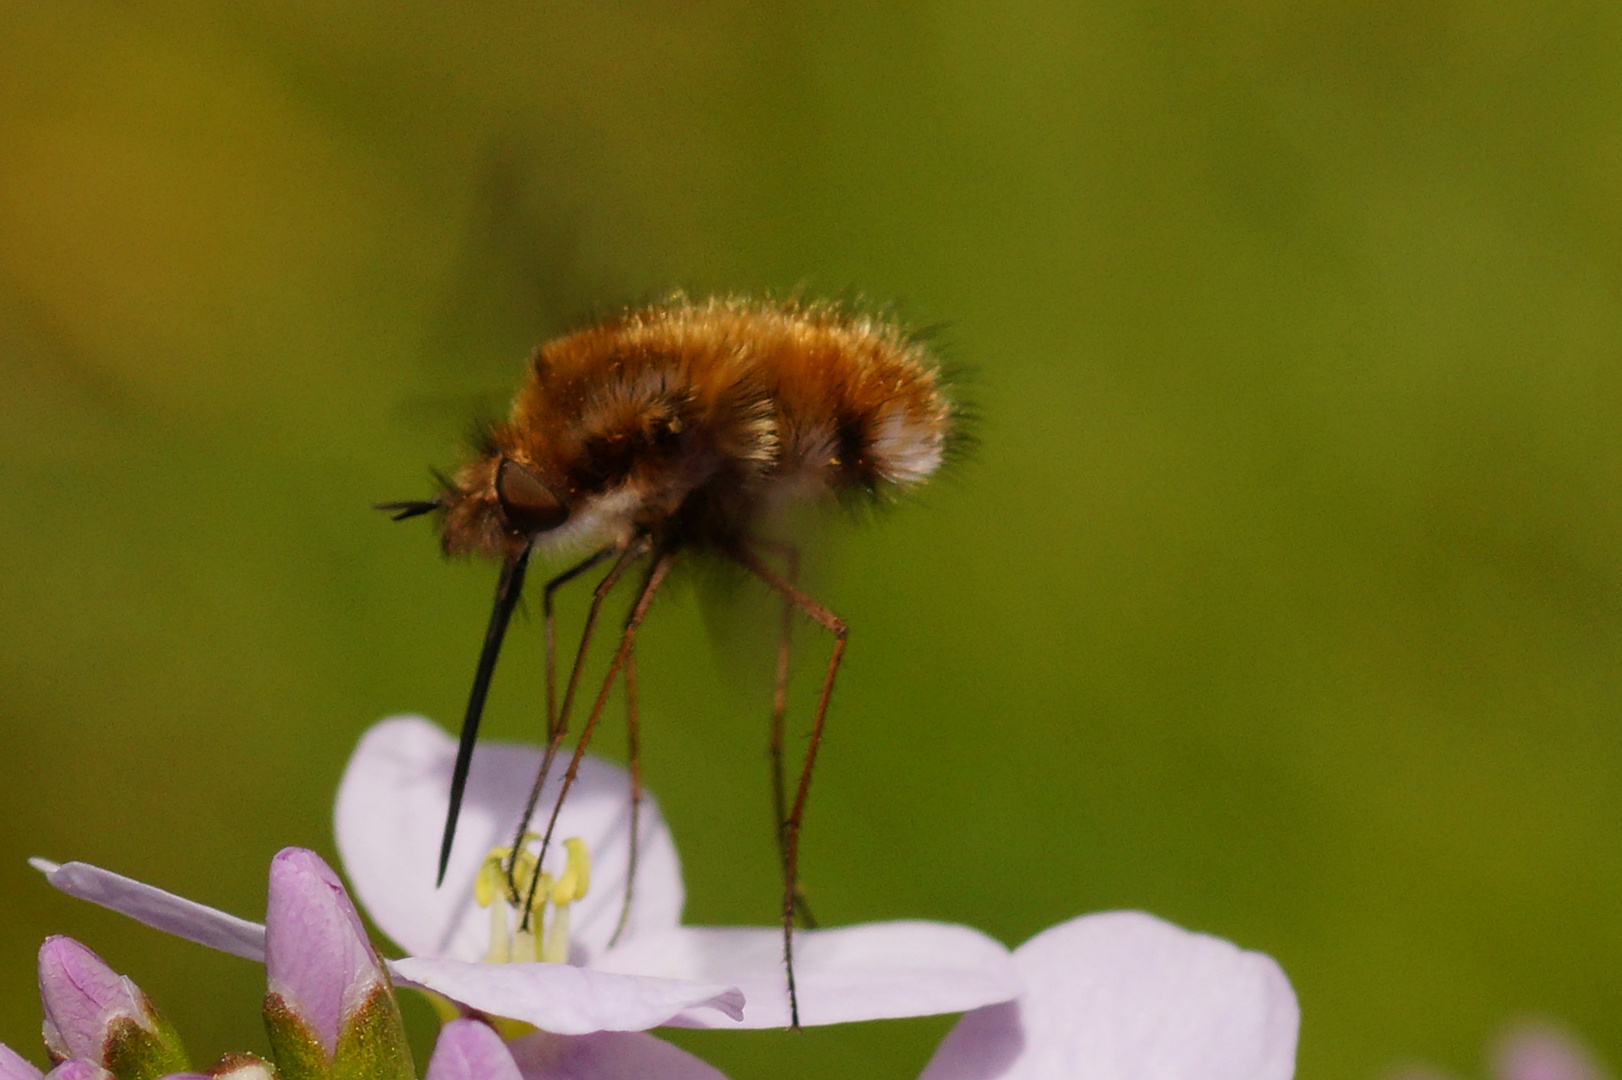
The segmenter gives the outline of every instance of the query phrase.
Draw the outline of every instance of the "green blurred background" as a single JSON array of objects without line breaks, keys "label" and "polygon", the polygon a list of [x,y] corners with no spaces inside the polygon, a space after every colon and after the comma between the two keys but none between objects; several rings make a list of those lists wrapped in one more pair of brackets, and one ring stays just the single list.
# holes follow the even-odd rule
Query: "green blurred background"
[{"label": "green blurred background", "polygon": [[[1086,910],[1139,907],[1277,956],[1302,999],[1301,1076],[1364,1080],[1409,1057],[1468,1073],[1501,1021],[1531,1011],[1566,1019],[1622,1064],[1622,509],[1622,8],[1600,3],[812,3],[236,3],[11,3],[0,15],[0,583],[6,779],[0,790],[0,1039],[40,1058],[32,955],[47,932],[79,935],[160,1001],[203,1057],[262,1044],[254,966],[173,941],[52,893],[22,862],[29,855],[92,860],[250,916],[262,911],[266,859],[286,843],[332,852],[329,802],[350,746],[367,724],[398,710],[459,717],[495,571],[441,560],[425,524],[391,525],[368,504],[429,492],[428,467],[455,465],[468,415],[503,408],[530,345],[595,307],[687,289],[859,291],[943,331],[946,355],[973,368],[981,450],[954,478],[867,527],[830,526],[818,590],[855,628],[808,821],[804,878],[824,922],[915,916],[971,922],[1010,943]],[[705,609],[687,588],[661,605],[642,648],[646,769],[682,844],[693,921],[770,923],[776,896],[763,759],[767,667],[750,649],[714,648]],[[831,1030],[675,1036],[735,1077],[915,1076],[949,1019]],[[522,738],[538,729],[537,627],[520,624],[491,709],[492,732]],[[771,625],[746,601],[729,641]]]}]

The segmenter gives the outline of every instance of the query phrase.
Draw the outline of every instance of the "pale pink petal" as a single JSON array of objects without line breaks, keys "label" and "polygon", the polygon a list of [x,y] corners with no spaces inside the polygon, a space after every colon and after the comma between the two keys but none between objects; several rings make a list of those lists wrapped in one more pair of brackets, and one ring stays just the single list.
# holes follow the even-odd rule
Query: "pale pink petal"
[{"label": "pale pink petal", "polygon": [[46,1080],[114,1080],[113,1074],[94,1062],[83,1059],[72,1059],[59,1064],[46,1075]]},{"label": "pale pink petal", "polygon": [[43,943],[38,955],[38,981],[44,1016],[43,1031],[47,1047],[54,1059],[75,1058],[101,1061],[114,1024],[130,1020],[148,1029],[152,1026],[145,996],[132,981],[111,969],[99,956],[75,940],[62,936],[51,936]]},{"label": "pale pink petal", "polygon": [[1115,912],[1077,918],[1043,932],[1016,950],[1015,960],[1028,990],[1019,1000],[970,1013],[949,1033],[923,1074],[924,1080],[1288,1080],[1293,1074],[1299,1011],[1290,983],[1273,960],[1213,937],[1191,933],[1141,912]]},{"label": "pale pink petal", "polygon": [[387,980],[354,908],[336,874],[311,850],[287,847],[277,854],[271,862],[267,911],[266,958],[268,992],[280,995],[284,1003],[310,1027],[330,1058],[335,1052],[342,1026]]},{"label": "pale pink petal", "polygon": [[1551,1023],[1538,1021],[1524,1021],[1513,1026],[1500,1037],[1492,1051],[1493,1075],[1499,1080],[1607,1080],[1607,1073],[1584,1045],[1569,1032]]},{"label": "pale pink petal", "polygon": [[0,1044],[0,1080],[40,1080],[43,1072],[4,1044]]},{"label": "pale pink petal", "polygon": [[[977,931],[959,925],[919,921],[897,921],[794,933],[794,958],[800,1023],[804,1026],[960,1012],[1012,998],[1022,986],[1007,948]],[[746,998],[743,1028],[788,1027],[790,1014],[779,929],[684,927],[632,939],[602,955],[596,964],[601,970],[639,973],[738,986]],[[710,1014],[688,1013],[672,1021],[678,1026],[733,1027]]]},{"label": "pale pink petal", "polygon": [[44,874],[51,885],[65,893],[127,915],[147,925],[193,942],[261,963],[265,959],[264,927],[103,869],[77,862],[59,865],[43,859],[30,859],[30,865]]},{"label": "pale pink petal", "polygon": [[484,1023],[469,1019],[459,1019],[446,1024],[441,1030],[428,1066],[426,1080],[522,1080],[519,1069],[506,1045],[497,1033]]},{"label": "pale pink petal", "polygon": [[523,1080],[726,1080],[724,1075],[699,1059],[665,1041],[645,1033],[605,1031],[581,1036],[561,1036],[541,1031],[517,1040],[509,1046],[522,1072]]},{"label": "pale pink petal", "polygon": [[[472,901],[472,881],[491,848],[509,845],[541,759],[538,749],[483,741],[475,751],[455,843],[443,888],[435,888],[435,873],[457,744],[435,725],[421,718],[399,717],[379,722],[363,736],[342,778],[335,813],[338,848],[358,899],[381,929],[410,954],[478,961],[488,948],[489,916]],[[562,871],[562,839],[583,838],[592,858],[591,892],[573,906],[571,938],[583,963],[607,946],[618,924],[628,866],[630,795],[629,776],[615,765],[585,757],[555,830],[546,869]],[[624,937],[677,925],[683,901],[679,862],[671,835],[651,795],[643,797],[635,899]],[[550,812],[567,759],[565,755],[555,767],[538,815]]]},{"label": "pale pink petal", "polygon": [[742,1014],[743,998],[736,988],[642,976],[616,974],[559,964],[537,963],[478,964],[459,961],[413,957],[395,961],[389,967],[398,980],[436,993],[481,1012],[528,1022],[548,1032],[573,1035],[602,1031],[638,1031],[662,1025],[686,1009],[712,1009],[734,1018]]}]

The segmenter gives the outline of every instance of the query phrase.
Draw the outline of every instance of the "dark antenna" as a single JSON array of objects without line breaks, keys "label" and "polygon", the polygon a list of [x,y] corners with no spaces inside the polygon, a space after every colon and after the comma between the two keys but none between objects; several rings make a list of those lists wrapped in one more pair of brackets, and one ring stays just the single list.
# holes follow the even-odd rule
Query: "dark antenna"
[{"label": "dark antenna", "polygon": [[405,501],[375,504],[373,509],[391,514],[391,520],[400,521],[433,512],[442,508],[443,502],[439,499],[420,501]]},{"label": "dark antenna", "polygon": [[449,859],[486,697],[507,626],[520,595],[532,545],[527,544],[518,555],[504,564],[498,581],[494,603],[461,731],[450,791],[447,816],[438,863],[436,885],[442,885]]}]

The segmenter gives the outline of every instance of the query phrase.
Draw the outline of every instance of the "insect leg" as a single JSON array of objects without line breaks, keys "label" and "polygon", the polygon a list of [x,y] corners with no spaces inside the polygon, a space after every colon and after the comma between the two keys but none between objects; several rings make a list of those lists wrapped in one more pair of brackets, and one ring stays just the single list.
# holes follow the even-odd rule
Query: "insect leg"
[{"label": "insect leg", "polygon": [[815,760],[822,736],[826,713],[838,668],[846,647],[848,628],[846,623],[780,575],[747,548],[730,551],[731,557],[832,634],[834,641],[817,705],[795,796],[784,830],[784,894],[782,914],[784,937],[784,959],[787,978],[792,1027],[799,1028],[798,1004],[793,971],[793,919],[796,907],[798,841]]},{"label": "insect leg", "polygon": [[[787,858],[786,840],[788,809],[783,762],[783,739],[792,642],[794,604],[785,597],[783,602],[768,749],[772,786],[774,814],[774,832],[781,866],[786,874]],[[783,558],[788,582],[797,585],[800,567],[800,550],[795,544],[779,541],[756,541],[756,547],[770,547]],[[816,923],[802,890],[796,881],[794,903],[802,926],[815,929]]]},{"label": "insect leg", "polygon": [[520,553],[503,566],[498,582],[495,599],[461,731],[450,791],[446,820],[438,862],[436,885],[443,883],[453,843],[474,747],[490,683],[510,616],[520,596],[531,548],[527,545]]},{"label": "insect leg", "polygon": [[555,733],[558,724],[555,696],[555,646],[554,593],[558,588],[598,565],[614,553],[612,547],[602,549],[581,562],[557,575],[547,582],[543,588],[543,623],[544,627],[547,731],[549,741]]},{"label": "insect leg", "polygon": [[625,624],[619,647],[610,665],[599,693],[583,726],[542,837],[534,869],[521,910],[528,911],[539,883],[541,866],[565,799],[578,771],[579,765],[606,704],[615,679],[633,650],[636,633],[654,597],[673,565],[677,555],[676,549],[665,548],[656,555]]},{"label": "insect leg", "polygon": [[[561,707],[555,718],[549,715],[549,736],[540,767],[516,829],[512,849],[514,854],[508,866],[510,895],[516,900],[519,894],[518,883],[511,876],[517,853],[524,845],[524,838],[568,724],[568,719],[595,624],[604,601],[629,566],[649,550],[652,542],[643,535],[621,550],[612,567],[595,588],[585,621]],[[524,908],[525,913],[523,925],[527,929],[528,909]],[[584,572],[585,565],[571,569]]]},{"label": "insect leg", "polygon": [[[615,945],[627,926],[631,908],[640,841],[640,807],[643,796],[640,771],[639,730],[639,708],[637,692],[634,640],[627,649],[624,669],[625,699],[627,714],[627,752],[631,782],[630,837],[626,882],[620,916],[609,945]],[[658,562],[649,566],[641,588],[645,590]]]},{"label": "insect leg", "polygon": [[638,707],[634,643],[627,649],[624,671],[624,687],[627,728],[627,752],[631,783],[630,825],[630,839],[626,879],[621,911],[615,930],[609,941],[609,948],[617,942],[627,926],[631,908],[638,859],[640,818],[640,807],[643,795],[640,771]]}]

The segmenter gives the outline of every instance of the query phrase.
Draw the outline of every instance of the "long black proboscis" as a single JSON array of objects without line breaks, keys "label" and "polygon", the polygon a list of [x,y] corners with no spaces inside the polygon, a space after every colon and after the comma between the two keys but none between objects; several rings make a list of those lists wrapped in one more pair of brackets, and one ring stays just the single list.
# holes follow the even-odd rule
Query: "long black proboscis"
[{"label": "long black proboscis", "polygon": [[499,578],[493,607],[462,727],[450,791],[447,815],[438,864],[436,883],[442,885],[451,852],[472,756],[487,694],[508,622],[520,596],[530,551],[527,545],[518,556],[505,564]]}]

